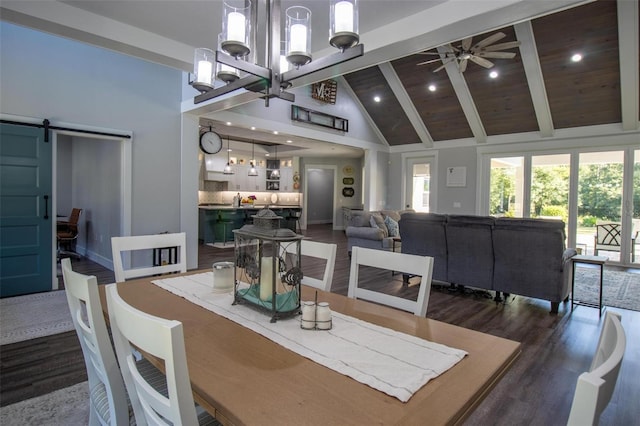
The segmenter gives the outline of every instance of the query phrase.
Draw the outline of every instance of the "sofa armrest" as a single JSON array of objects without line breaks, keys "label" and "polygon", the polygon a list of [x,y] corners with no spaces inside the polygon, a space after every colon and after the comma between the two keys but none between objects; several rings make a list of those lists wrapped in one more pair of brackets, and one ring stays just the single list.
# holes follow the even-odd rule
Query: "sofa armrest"
[{"label": "sofa armrest", "polygon": [[566,267],[570,260],[573,256],[577,255],[577,250],[574,248],[567,248],[563,253],[562,263],[563,267],[563,269]]},{"label": "sofa armrest", "polygon": [[368,227],[362,227],[348,226],[345,231],[347,237],[367,239],[374,240],[381,240],[385,237],[383,229]]}]

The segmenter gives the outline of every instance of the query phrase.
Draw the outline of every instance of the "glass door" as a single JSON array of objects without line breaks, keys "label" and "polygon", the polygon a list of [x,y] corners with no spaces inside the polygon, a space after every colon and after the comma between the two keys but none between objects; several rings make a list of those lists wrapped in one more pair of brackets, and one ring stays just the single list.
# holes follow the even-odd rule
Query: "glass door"
[{"label": "glass door", "polygon": [[607,256],[609,261],[620,262],[623,238],[622,207],[624,156],[624,151],[583,153],[579,154],[578,199],[578,214],[577,245],[585,247],[588,254]]},{"label": "glass door", "polygon": [[491,159],[490,172],[490,197],[489,214],[493,216],[502,217],[523,217],[524,195],[524,157],[508,157],[500,158],[496,157]]},{"label": "glass door", "polygon": [[432,185],[433,160],[430,158],[416,158],[407,160],[408,169],[406,186],[407,190],[406,198],[406,208],[414,209],[417,212],[429,212],[433,210],[433,205],[431,201],[433,196]]},{"label": "glass door", "polygon": [[632,184],[631,205],[630,211],[632,224],[631,225],[631,262],[636,265],[640,265],[640,150],[635,150],[634,153]]}]

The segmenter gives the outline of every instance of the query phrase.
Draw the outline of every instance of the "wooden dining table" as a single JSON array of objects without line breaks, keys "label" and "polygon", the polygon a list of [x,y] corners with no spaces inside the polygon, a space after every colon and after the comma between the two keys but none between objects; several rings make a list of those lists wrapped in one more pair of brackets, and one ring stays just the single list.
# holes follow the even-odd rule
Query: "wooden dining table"
[{"label": "wooden dining table", "polygon": [[[387,307],[303,286],[302,300],[313,300],[317,291],[319,301],[328,301],[332,310],[375,324],[469,352],[460,362],[422,387],[406,403],[305,358],[250,330],[153,284],[152,277],[118,283],[118,291],[125,301],[144,312],[183,323],[188,368],[195,401],[224,424],[245,425],[374,425],[433,425],[460,424],[478,405],[502,377],[519,355],[521,345],[517,342],[411,314]],[[104,286],[100,286],[100,294],[105,315],[107,308]],[[272,318],[265,312],[265,322]],[[291,318],[279,321],[297,321]],[[160,368],[161,363],[151,359]]]}]

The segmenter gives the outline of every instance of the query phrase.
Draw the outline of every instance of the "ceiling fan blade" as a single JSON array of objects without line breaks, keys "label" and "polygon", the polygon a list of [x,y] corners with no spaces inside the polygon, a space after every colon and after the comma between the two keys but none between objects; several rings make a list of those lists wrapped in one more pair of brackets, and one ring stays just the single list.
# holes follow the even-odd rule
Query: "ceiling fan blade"
[{"label": "ceiling fan blade", "polygon": [[521,42],[519,41],[513,41],[509,42],[501,43],[481,48],[481,51],[495,51],[509,49],[514,48],[520,46]]},{"label": "ceiling fan blade", "polygon": [[479,49],[494,43],[495,42],[507,36],[503,33],[502,32],[498,32],[482,40],[475,45],[470,49],[473,51]]},{"label": "ceiling fan blade", "polygon": [[416,54],[425,55],[441,55],[441,53],[437,52],[419,52]]},{"label": "ceiling fan blade", "polygon": [[466,59],[464,59],[460,61],[459,66],[459,70],[462,74],[466,70],[468,62],[468,60]]},{"label": "ceiling fan blade", "polygon": [[430,60],[418,63],[415,65],[418,66],[433,63],[442,61],[440,60],[442,59],[433,59],[431,60]]},{"label": "ceiling fan blade", "polygon": [[469,50],[470,47],[472,42],[472,37],[469,37],[462,40],[461,45],[462,50],[466,51]]},{"label": "ceiling fan blade", "polygon": [[490,68],[494,66],[495,65],[491,62],[481,57],[476,56],[472,55],[469,59],[477,64],[486,68]]},{"label": "ceiling fan blade", "polygon": [[450,58],[446,60],[445,60],[442,65],[432,71],[435,73],[445,68],[446,65],[456,59],[454,58]]},{"label": "ceiling fan blade", "polygon": [[460,50],[460,49],[454,46],[451,43],[446,46],[452,50],[452,52],[459,52]]},{"label": "ceiling fan blade", "polygon": [[486,52],[482,51],[480,52],[475,54],[475,56],[486,58],[493,58],[510,59],[515,57],[517,55],[513,52]]}]

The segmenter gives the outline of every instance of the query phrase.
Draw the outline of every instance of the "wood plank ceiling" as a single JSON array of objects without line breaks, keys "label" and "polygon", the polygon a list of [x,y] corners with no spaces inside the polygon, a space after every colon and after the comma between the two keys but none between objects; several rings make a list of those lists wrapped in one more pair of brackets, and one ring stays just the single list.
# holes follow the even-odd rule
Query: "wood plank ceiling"
[{"label": "wood plank ceiling", "polygon": [[[478,144],[492,136],[536,132],[541,136],[551,136],[554,130],[622,122],[617,2],[612,0],[601,0],[473,37],[474,44],[500,30],[507,35],[497,43],[520,40],[521,46],[506,50],[517,53],[514,59],[490,59],[496,65],[489,70],[471,62],[462,74],[455,66],[432,72],[443,64],[440,60],[423,66],[416,64],[438,57],[416,54],[345,75],[345,79],[390,146],[420,143],[430,146],[434,142],[474,138]],[[581,52],[583,60],[573,63],[571,56]],[[489,71],[498,71],[498,78],[489,78]]]}]

